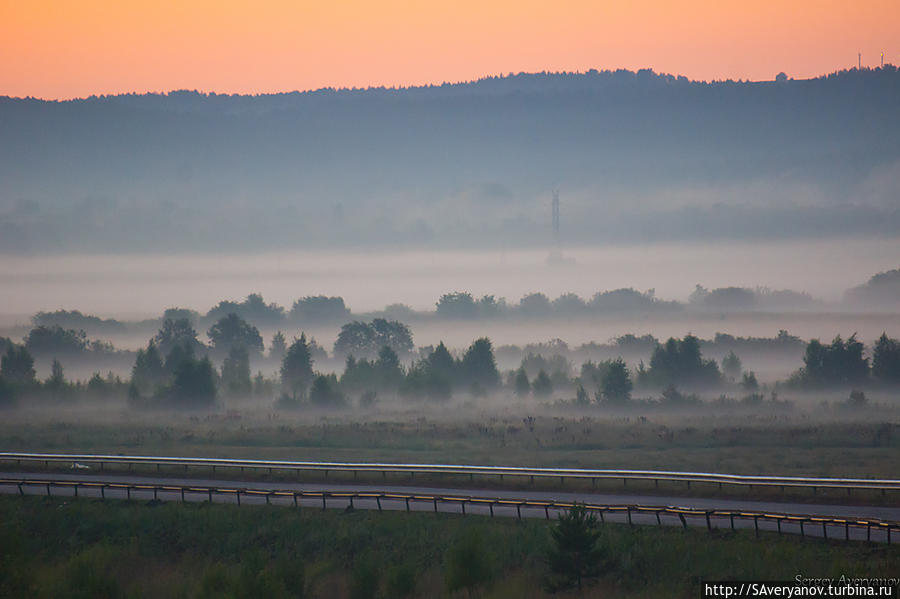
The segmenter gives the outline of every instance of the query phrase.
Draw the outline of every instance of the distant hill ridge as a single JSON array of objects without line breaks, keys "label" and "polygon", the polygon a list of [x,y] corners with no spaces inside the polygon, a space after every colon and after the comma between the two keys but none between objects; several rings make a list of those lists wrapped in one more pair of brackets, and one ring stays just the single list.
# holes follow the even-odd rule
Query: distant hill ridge
[{"label": "distant hill ridge", "polygon": [[165,94],[128,94],[63,102],[0,97],[0,252],[219,249],[403,246],[455,247],[490,246],[531,247],[549,244],[549,196],[552,189],[562,189],[564,243],[581,245],[703,239],[767,239],[864,235],[898,236],[900,228],[900,71],[890,67],[843,71],[815,79],[760,82],[698,82],[646,70],[518,74],[463,83],[395,89],[326,90],[245,96],[178,91]]},{"label": "distant hill ridge", "polygon": [[200,106],[216,106],[228,101],[241,102],[251,99],[274,106],[290,106],[292,101],[314,98],[356,97],[369,98],[435,98],[471,95],[504,95],[520,93],[582,93],[613,92],[641,93],[668,90],[742,88],[758,87],[769,88],[773,86],[812,89],[819,91],[833,90],[843,86],[900,87],[897,67],[889,64],[877,69],[848,69],[809,79],[793,79],[785,77],[783,81],[718,80],[708,81],[692,80],[685,77],[655,72],[651,69],[631,70],[591,70],[584,72],[524,72],[485,77],[470,81],[404,86],[375,86],[363,88],[336,88],[330,87],[308,90],[249,94],[206,92],[184,89],[173,90],[163,93],[148,92],[98,95],[70,100],[45,100],[0,96],[2,101],[21,100],[62,104],[104,101],[118,101],[137,106],[146,106],[148,101],[160,106],[188,109]]}]

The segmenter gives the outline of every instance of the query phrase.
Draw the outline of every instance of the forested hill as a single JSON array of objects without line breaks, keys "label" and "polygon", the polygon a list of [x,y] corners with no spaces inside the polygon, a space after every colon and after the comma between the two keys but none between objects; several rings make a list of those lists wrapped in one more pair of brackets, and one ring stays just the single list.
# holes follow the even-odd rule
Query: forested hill
[{"label": "forested hill", "polygon": [[109,96],[62,102],[0,98],[0,252],[24,252],[376,246],[380,245],[466,247],[473,245],[535,246],[548,238],[550,190],[561,189],[564,236],[572,244],[707,238],[764,238],[898,234],[900,225],[900,73],[890,65],[882,69],[846,71],[818,79],[763,82],[696,82],[648,71],[513,75],[460,84],[398,89],[332,90],[252,96],[219,95],[190,92]]}]

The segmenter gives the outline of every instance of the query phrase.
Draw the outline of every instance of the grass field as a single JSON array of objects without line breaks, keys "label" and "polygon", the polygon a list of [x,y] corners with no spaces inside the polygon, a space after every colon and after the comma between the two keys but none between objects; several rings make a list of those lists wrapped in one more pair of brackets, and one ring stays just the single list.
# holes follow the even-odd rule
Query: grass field
[{"label": "grass field", "polygon": [[[468,590],[448,591],[460,552],[467,551],[465,564],[479,563],[486,579],[471,589],[473,597],[582,597],[574,590],[551,593],[545,555],[550,542],[548,522],[495,519],[474,516],[305,510],[301,512],[285,507],[71,500],[30,497],[1,497],[0,502],[0,596],[5,597],[413,597],[468,596]],[[608,525],[602,526],[602,575],[588,584],[583,597],[698,597],[701,580],[792,580],[796,577],[888,577],[900,574],[900,548],[762,535],[759,540],[746,533]]]}]

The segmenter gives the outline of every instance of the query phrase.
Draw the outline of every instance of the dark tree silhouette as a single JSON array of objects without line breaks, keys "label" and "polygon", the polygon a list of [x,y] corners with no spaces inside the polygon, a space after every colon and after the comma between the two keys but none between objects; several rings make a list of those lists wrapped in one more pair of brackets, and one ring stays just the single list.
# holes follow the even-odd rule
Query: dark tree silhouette
[{"label": "dark tree silhouette", "polygon": [[264,350],[263,340],[257,328],[256,328],[233,312],[219,319],[207,333],[217,353],[224,356],[233,348],[242,347],[252,354],[259,354]]},{"label": "dark tree silhouette", "polygon": [[463,356],[460,366],[460,373],[463,380],[470,385],[476,385],[485,389],[492,389],[499,383],[499,376],[491,342],[488,338],[484,337],[478,339],[472,343]]},{"label": "dark tree silhouette", "polygon": [[602,396],[606,401],[618,403],[630,401],[631,397],[631,392],[633,385],[625,361],[618,357],[617,359],[608,361],[605,365],[604,371],[600,381],[600,387]]},{"label": "dark tree silhouette", "polygon": [[542,397],[547,397],[552,394],[553,388],[553,384],[550,378],[542,368],[533,381],[531,386],[534,395]]},{"label": "dark tree silhouette", "polygon": [[442,318],[455,319],[469,319],[477,317],[479,311],[473,296],[467,292],[453,292],[442,295],[436,305],[436,315]]},{"label": "dark tree silhouette", "polygon": [[39,356],[55,356],[76,354],[85,351],[88,346],[86,333],[82,330],[64,329],[56,324],[55,326],[39,326],[31,330],[25,340],[25,347],[33,354]]},{"label": "dark tree silhouette", "polygon": [[340,321],[346,319],[352,313],[346,306],[342,297],[308,296],[294,301],[289,315],[292,320],[307,323],[316,323]]},{"label": "dark tree silhouette", "polygon": [[306,338],[302,333],[300,338],[294,340],[283,359],[280,371],[282,386],[285,390],[289,391],[295,401],[303,395],[313,378],[312,360]]},{"label": "dark tree silhouette", "polygon": [[876,342],[873,353],[872,375],[880,382],[894,384],[900,383],[900,342],[895,339],[887,337],[885,332]]},{"label": "dark tree silhouette", "polygon": [[24,346],[10,345],[0,361],[0,374],[8,382],[18,385],[25,385],[32,384],[35,380],[34,360],[31,354]]},{"label": "dark tree silhouette", "polygon": [[175,369],[171,391],[172,398],[180,407],[203,407],[212,404],[216,398],[215,370],[207,357],[200,360],[190,359],[182,360]]},{"label": "dark tree silhouette", "polygon": [[222,370],[222,386],[230,395],[245,396],[249,395],[252,388],[250,373],[249,356],[247,350],[243,347],[232,347],[223,363]]},{"label": "dark tree silhouette", "polygon": [[197,339],[198,335],[192,324],[190,319],[183,317],[175,319],[165,319],[161,327],[154,338],[155,343],[159,350],[161,355],[168,356],[174,347],[179,346],[189,349],[194,355],[199,354],[205,349],[202,343]]},{"label": "dark tree silhouette", "polygon": [[600,533],[596,517],[588,512],[584,506],[575,504],[571,509],[560,515],[555,527],[551,531],[552,545],[548,554],[548,560],[551,571],[560,578],[561,586],[577,586],[580,592],[584,578],[598,575],[602,556],[599,544]]},{"label": "dark tree silhouette", "polygon": [[315,378],[310,389],[309,396],[310,402],[314,405],[321,407],[342,407],[345,403],[345,398],[341,391],[335,374],[331,374],[327,375],[319,374]]},{"label": "dark tree silhouette", "polygon": [[386,345],[399,355],[407,355],[413,348],[412,334],[408,326],[397,321],[392,321],[381,318],[376,318],[370,323],[354,321],[343,326],[334,345],[334,355],[339,356],[372,357]]},{"label": "dark tree silhouette", "polygon": [[524,367],[520,367],[516,372],[514,380],[514,391],[518,397],[526,397],[530,393],[531,387],[527,374]]}]

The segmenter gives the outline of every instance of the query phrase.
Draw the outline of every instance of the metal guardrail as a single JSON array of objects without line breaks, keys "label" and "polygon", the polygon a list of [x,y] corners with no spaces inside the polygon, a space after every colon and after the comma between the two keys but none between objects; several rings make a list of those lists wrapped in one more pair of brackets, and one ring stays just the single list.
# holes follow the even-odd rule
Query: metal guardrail
[{"label": "metal guardrail", "polygon": [[215,496],[235,497],[237,505],[241,506],[241,497],[264,497],[268,505],[274,499],[289,499],[299,509],[301,499],[320,499],[323,510],[327,509],[329,499],[348,503],[337,507],[355,507],[354,500],[375,500],[378,511],[383,511],[382,501],[405,502],[405,511],[411,512],[411,502],[426,502],[433,505],[433,511],[437,514],[439,505],[460,506],[461,514],[466,515],[466,506],[488,507],[490,516],[495,517],[495,507],[515,507],[518,519],[522,519],[522,508],[542,509],[546,519],[550,520],[551,512],[558,513],[578,505],[598,515],[603,523],[605,514],[626,514],[628,524],[634,524],[633,515],[655,515],[656,523],[662,527],[662,515],[677,517],[684,528],[688,527],[688,518],[703,518],[708,530],[713,531],[713,520],[729,519],[731,529],[735,530],[735,520],[753,521],[756,537],[760,536],[759,522],[775,522],[778,534],[783,534],[783,524],[799,525],[799,535],[807,536],[807,525],[820,526],[823,539],[842,539],[840,534],[829,537],[828,528],[837,528],[843,532],[843,540],[850,540],[850,529],[865,529],[867,542],[873,541],[873,531],[890,545],[893,531],[900,531],[900,523],[868,518],[844,518],[830,516],[730,510],[705,510],[674,506],[576,504],[572,502],[449,495],[409,494],[390,492],[344,492],[247,488],[161,484],[16,478],[0,479],[0,486],[16,486],[20,495],[26,495],[25,488],[32,487],[45,488],[47,496],[52,496],[52,490],[72,489],[74,497],[79,497],[79,489],[98,491],[101,499],[107,499],[106,491],[124,491],[128,500],[133,499],[132,493],[153,493],[153,499],[158,501],[161,493],[180,493],[181,502],[187,501],[186,493],[203,495],[212,503]]},{"label": "metal guardrail", "polygon": [[456,475],[513,477],[540,478],[558,478],[562,481],[567,478],[597,480],[621,480],[625,483],[630,480],[662,481],[699,483],[751,487],[804,487],[816,489],[879,490],[883,493],[889,490],[900,490],[900,479],[829,478],[784,476],[762,476],[691,472],[673,472],[646,470],[542,468],[464,465],[281,461],[206,458],[73,454],[51,454],[0,452],[0,461],[42,463],[47,466],[51,463],[77,463],[98,464],[101,470],[107,464],[163,466],[201,467],[212,468],[233,468],[244,469],[323,472],[326,477],[329,472],[359,472],[423,474],[431,475],[450,474]]}]

